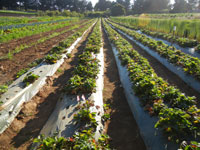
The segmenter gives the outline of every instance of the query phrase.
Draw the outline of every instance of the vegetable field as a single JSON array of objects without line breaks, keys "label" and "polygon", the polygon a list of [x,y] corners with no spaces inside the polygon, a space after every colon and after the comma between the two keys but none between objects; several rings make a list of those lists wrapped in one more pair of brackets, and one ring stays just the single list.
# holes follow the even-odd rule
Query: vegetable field
[{"label": "vegetable field", "polygon": [[183,15],[181,19],[172,18],[164,15],[152,15],[148,18],[139,16],[129,17],[92,18],[40,17],[29,18],[25,17],[0,17],[1,34],[0,39],[0,149],[32,149],[43,150],[56,149],[77,150],[81,149],[92,150],[123,149],[127,150],[135,148],[142,150],[151,149],[156,150],[167,149],[196,150],[200,148],[200,51],[200,39],[199,20],[191,19]]}]

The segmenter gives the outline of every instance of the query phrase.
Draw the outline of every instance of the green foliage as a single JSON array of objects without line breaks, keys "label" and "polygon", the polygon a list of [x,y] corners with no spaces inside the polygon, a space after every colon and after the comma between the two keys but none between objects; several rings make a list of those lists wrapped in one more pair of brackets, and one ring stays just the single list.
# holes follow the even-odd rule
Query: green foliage
[{"label": "green foliage", "polygon": [[189,144],[185,141],[183,141],[180,146],[180,149],[178,150],[200,150],[200,143],[199,143],[195,141],[191,141]]},{"label": "green foliage", "polygon": [[95,118],[96,117],[96,113],[95,112],[91,112],[90,109],[91,106],[94,106],[94,103],[90,101],[85,101],[87,102],[83,104],[78,106],[77,109],[78,107],[79,111],[78,113],[74,115],[74,119],[78,121],[79,122],[83,123],[90,127],[96,128],[96,127],[98,124]]},{"label": "green foliage", "polygon": [[125,15],[125,10],[124,6],[121,5],[117,3],[117,4],[114,5],[111,9],[111,15],[114,16],[120,16]]},{"label": "green foliage", "polygon": [[0,85],[0,95],[4,93],[8,90],[8,86],[6,85]]},{"label": "green foliage", "polygon": [[[99,60],[97,60],[94,56],[94,54],[100,53],[99,52],[101,45],[101,36],[100,27],[100,23],[98,20],[98,22],[94,28],[93,31],[89,37],[85,48],[83,53],[77,57],[79,57],[79,63],[75,68],[73,72],[73,74],[74,76],[68,80],[67,84],[65,87],[65,91],[69,93],[70,94],[89,93],[95,92],[96,84],[96,79],[99,72]],[[65,43],[61,43],[62,46]]]},{"label": "green foliage", "polygon": [[[175,40],[180,44],[185,43],[190,43],[188,44],[183,44],[184,46],[192,44],[192,45],[196,44],[196,41],[200,41],[200,30],[199,25],[200,27],[200,21],[198,20],[192,19],[194,20],[180,19],[165,19],[149,18],[149,17],[145,15],[143,17],[142,15],[138,17],[112,17],[112,20],[125,25],[132,28],[137,29],[141,29],[148,30],[152,32],[158,32],[158,34],[157,35],[162,37],[166,39],[171,39]],[[177,37],[174,39],[173,36],[173,27],[176,26],[175,37]],[[179,40],[176,40],[177,39],[176,38],[180,38]],[[187,38],[186,35],[186,31],[187,33]]]},{"label": "green foliage", "polygon": [[104,122],[110,119],[110,114],[104,113],[104,115],[102,117],[102,121]]},{"label": "green foliage", "polygon": [[45,62],[50,63],[48,64],[53,64],[56,63],[60,58],[61,60],[61,55],[54,53],[55,54],[45,56]]},{"label": "green foliage", "polygon": [[110,23],[115,27],[119,29],[129,35],[133,37],[133,38],[141,43],[146,46],[154,50],[163,57],[167,59],[168,59],[169,62],[181,67],[187,73],[193,75],[196,79],[200,80],[200,61],[198,58],[190,56],[189,54],[186,54],[183,52],[174,48],[175,47],[169,46],[167,45],[162,42],[157,42],[156,40],[152,39],[145,35],[139,33],[135,31],[122,26],[116,24],[111,22],[108,23]]},{"label": "green foliage", "polygon": [[108,150],[110,149],[108,144],[109,138],[107,135],[103,135],[103,133],[97,142],[94,137],[93,129],[89,129],[87,130],[83,130],[79,132],[76,132],[73,137],[67,138],[62,137],[58,138],[55,134],[54,136],[45,138],[44,135],[40,135],[38,138],[34,139],[34,143],[38,143],[39,145],[40,146],[36,149],[39,150],[62,150],[84,150]]},{"label": "green foliage", "polygon": [[30,84],[35,82],[39,77],[38,75],[32,74],[30,71],[30,74],[29,72],[23,80],[23,82],[24,82],[26,86],[30,85]]},{"label": "green foliage", "polygon": [[17,73],[16,78],[20,78],[19,77],[27,72],[29,72],[27,71],[31,68],[26,68],[21,70]]},{"label": "green foliage", "polygon": [[[193,97],[186,96],[180,91],[166,82],[162,78],[158,77],[146,59],[139,55],[139,53],[132,48],[131,44],[124,39],[114,30],[110,26],[104,22],[104,27],[106,30],[110,41],[114,44],[118,51],[118,56],[124,66],[126,66],[128,70],[130,79],[133,86],[134,93],[137,95],[145,108],[145,110],[149,112],[150,115],[155,115],[159,117],[159,119],[155,126],[157,128],[161,128],[168,137],[168,140],[174,140],[179,143],[182,140],[187,139],[188,136],[193,139],[200,135],[199,124],[200,126],[200,110],[195,105],[197,100]],[[146,40],[144,36],[140,36],[140,40],[145,39],[147,43],[153,47],[158,44],[161,45],[163,44],[155,42]],[[125,30],[128,35],[132,31]],[[175,51],[176,55],[180,54],[180,51]]]}]

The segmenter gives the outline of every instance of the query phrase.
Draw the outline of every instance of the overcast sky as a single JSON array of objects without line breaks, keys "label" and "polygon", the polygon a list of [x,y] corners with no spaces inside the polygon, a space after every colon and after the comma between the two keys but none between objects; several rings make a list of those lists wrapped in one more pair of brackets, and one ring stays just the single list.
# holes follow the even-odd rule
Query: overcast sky
[{"label": "overcast sky", "polygon": [[[99,1],[97,0],[89,0],[92,2],[93,6]],[[173,0],[169,0],[173,3],[175,1]],[[112,1],[117,1],[115,0],[109,0]],[[130,1],[133,2],[133,0]]]}]

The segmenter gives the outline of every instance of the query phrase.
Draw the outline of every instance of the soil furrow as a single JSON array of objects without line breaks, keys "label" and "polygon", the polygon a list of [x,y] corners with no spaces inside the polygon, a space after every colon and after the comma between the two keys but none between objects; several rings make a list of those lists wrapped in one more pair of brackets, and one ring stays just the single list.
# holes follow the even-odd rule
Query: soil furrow
[{"label": "soil furrow", "polygon": [[105,32],[103,32],[104,52],[104,61],[105,65],[104,72],[104,92],[103,90],[104,103],[110,104],[110,108],[107,113],[109,113],[111,117],[111,120],[107,121],[106,125],[105,126],[105,131],[111,138],[112,139],[110,144],[113,149],[122,150],[146,150],[145,145],[140,135],[138,127],[136,122],[131,111],[127,101],[122,87],[121,84],[115,60],[112,50],[111,45],[110,45],[107,37],[106,36]]},{"label": "soil furrow", "polygon": [[50,116],[53,111],[57,101],[58,101],[62,92],[62,90],[66,83],[72,75],[73,68],[78,64],[78,55],[80,55],[85,47],[86,41],[88,37],[91,33],[92,29],[91,30],[87,32],[83,38],[72,52],[72,58],[70,59],[66,59],[65,61],[58,70],[56,74],[48,79],[46,85],[40,90],[36,96],[32,98],[33,99],[28,102],[23,104],[22,109],[18,116],[15,119],[8,129],[2,134],[0,136],[0,149],[3,150],[13,149],[22,150],[26,150],[31,148],[31,144],[34,138],[36,138],[40,132],[40,131]]}]

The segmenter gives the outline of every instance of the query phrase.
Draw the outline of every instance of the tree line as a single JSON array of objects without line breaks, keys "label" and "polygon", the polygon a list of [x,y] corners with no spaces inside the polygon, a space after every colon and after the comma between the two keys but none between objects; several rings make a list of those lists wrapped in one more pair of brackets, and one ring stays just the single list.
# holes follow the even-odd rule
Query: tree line
[{"label": "tree line", "polygon": [[200,11],[200,0],[175,0],[175,4],[170,4],[170,0],[134,0],[132,4],[130,0],[120,0],[112,1],[112,2],[108,0],[99,0],[95,6],[93,8],[91,1],[85,0],[0,0],[0,9],[4,8],[9,9],[23,9],[27,10],[29,9],[46,11],[49,10],[57,10],[61,12],[65,10],[79,12],[77,13],[82,13],[90,11],[103,11],[107,13],[107,14],[116,15],[128,15],[132,14],[151,13],[165,13],[169,12],[174,13],[180,13],[191,12]]}]

